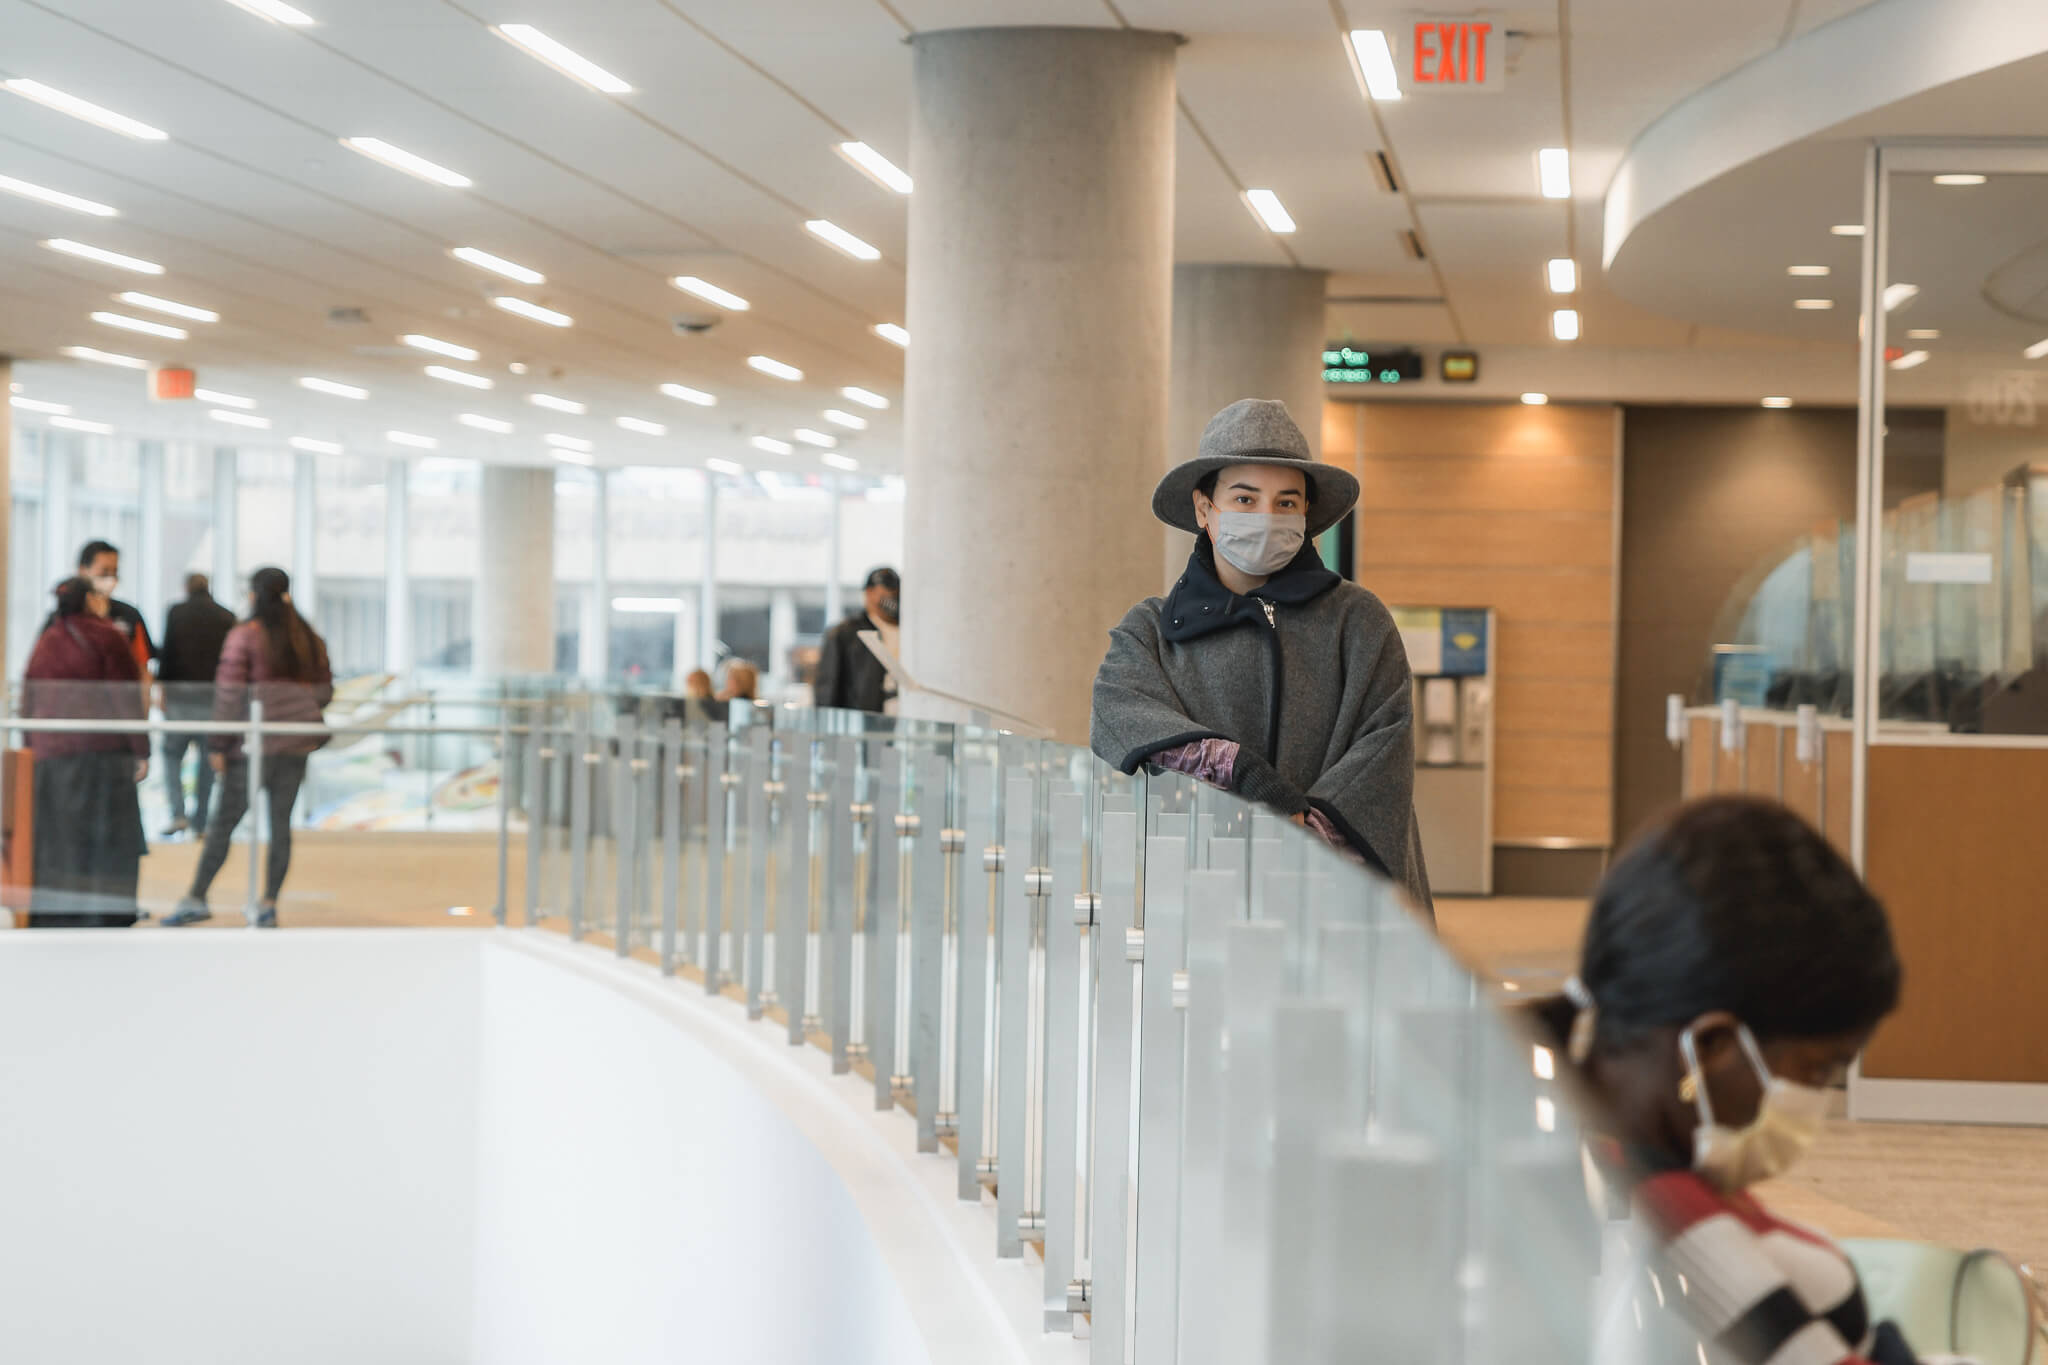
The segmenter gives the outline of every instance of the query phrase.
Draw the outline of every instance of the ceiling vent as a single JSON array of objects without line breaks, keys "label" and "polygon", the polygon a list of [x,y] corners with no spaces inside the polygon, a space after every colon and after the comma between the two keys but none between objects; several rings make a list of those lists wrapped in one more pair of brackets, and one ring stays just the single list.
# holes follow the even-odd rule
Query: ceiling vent
[{"label": "ceiling vent", "polygon": [[360,307],[330,307],[327,311],[327,322],[333,326],[351,327],[368,326],[371,320],[366,310]]},{"label": "ceiling vent", "polygon": [[1418,261],[1427,260],[1427,254],[1418,235],[1413,229],[1399,231],[1397,235],[1404,253],[1412,259]]},{"label": "ceiling vent", "polygon": [[1390,193],[1400,193],[1401,187],[1390,159],[1384,151],[1375,151],[1368,154],[1368,165],[1374,181],[1380,190]]}]

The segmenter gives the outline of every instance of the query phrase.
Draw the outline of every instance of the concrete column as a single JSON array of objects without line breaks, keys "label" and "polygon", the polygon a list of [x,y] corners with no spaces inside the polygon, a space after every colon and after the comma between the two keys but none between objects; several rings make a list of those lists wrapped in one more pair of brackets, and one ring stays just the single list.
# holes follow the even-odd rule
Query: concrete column
[{"label": "concrete column", "polygon": [[475,594],[473,670],[480,679],[552,673],[555,660],[554,591],[554,470],[484,464],[481,469],[479,574]]},{"label": "concrete column", "polygon": [[609,480],[604,470],[594,473],[592,513],[592,582],[590,595],[585,602],[579,642],[579,673],[589,683],[600,684],[610,675],[611,584],[609,565]]},{"label": "concrete column", "polygon": [[985,28],[919,33],[914,43],[907,327],[915,339],[906,363],[906,441],[905,664],[920,681],[1047,725],[1064,741],[1086,742],[1091,684],[1113,624],[1156,586],[1159,541],[1147,505],[1165,447],[1172,239],[1176,41],[1170,34],[1102,28]]},{"label": "concrete column", "polygon": [[[1201,431],[1212,416],[1233,401],[1248,397],[1281,399],[1300,426],[1313,452],[1320,453],[1323,397],[1321,354],[1325,340],[1326,272],[1288,267],[1237,265],[1179,265],[1174,270],[1171,363],[1171,410],[1168,445],[1158,473],[1195,455]],[[1192,536],[1161,526],[1165,540],[1163,588],[1178,578],[1192,549]]]},{"label": "concrete column", "polygon": [[238,575],[238,500],[237,496],[238,454],[233,447],[215,447],[213,454],[213,594],[241,615],[247,586]]},{"label": "concrete column", "polygon": [[794,592],[786,588],[774,590],[770,601],[768,658],[764,662],[767,683],[778,692],[792,680],[789,670],[789,657],[796,639],[797,607]]}]

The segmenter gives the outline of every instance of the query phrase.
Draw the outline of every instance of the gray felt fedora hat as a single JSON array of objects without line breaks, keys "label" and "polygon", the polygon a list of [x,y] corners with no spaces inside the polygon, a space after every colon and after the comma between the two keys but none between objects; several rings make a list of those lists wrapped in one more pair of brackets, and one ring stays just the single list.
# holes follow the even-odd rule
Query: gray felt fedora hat
[{"label": "gray felt fedora hat", "polygon": [[1199,534],[1191,496],[1205,476],[1230,466],[1249,463],[1304,467],[1311,486],[1306,532],[1311,538],[1337,523],[1357,502],[1360,490],[1355,476],[1340,467],[1314,459],[1304,435],[1279,399],[1241,399],[1225,407],[1210,420],[1200,438],[1197,456],[1171,469],[1156,487],[1151,504],[1156,517],[1171,526]]}]

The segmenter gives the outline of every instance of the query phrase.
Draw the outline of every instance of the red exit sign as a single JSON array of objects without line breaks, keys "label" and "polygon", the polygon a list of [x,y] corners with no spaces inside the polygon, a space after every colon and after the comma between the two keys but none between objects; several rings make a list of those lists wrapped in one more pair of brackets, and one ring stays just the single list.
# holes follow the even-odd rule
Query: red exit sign
[{"label": "red exit sign", "polygon": [[1413,23],[1406,84],[1413,90],[1499,90],[1504,83],[1503,27],[1493,20],[1472,16],[1429,15],[1418,19]]}]

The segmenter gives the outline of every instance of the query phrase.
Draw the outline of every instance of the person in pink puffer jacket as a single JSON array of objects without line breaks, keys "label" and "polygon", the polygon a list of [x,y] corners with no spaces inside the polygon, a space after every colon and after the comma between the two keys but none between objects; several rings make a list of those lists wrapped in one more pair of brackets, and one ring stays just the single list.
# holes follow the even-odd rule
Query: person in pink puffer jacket
[{"label": "person in pink puffer jacket", "polygon": [[[319,724],[335,692],[326,644],[292,605],[289,576],[279,568],[262,568],[251,578],[251,616],[228,635],[215,680],[215,721],[246,721],[252,696],[263,704],[265,722]],[[276,903],[291,859],[291,814],[312,753],[328,742],[328,736],[286,735],[264,738],[260,776],[268,799],[270,832],[265,891],[256,923],[260,927],[276,926]],[[239,735],[213,736],[211,761],[223,780],[192,888],[164,925],[175,927],[212,918],[206,902],[207,891],[227,860],[234,831],[249,808],[249,764]]]}]

